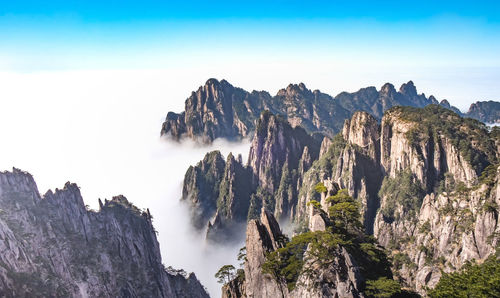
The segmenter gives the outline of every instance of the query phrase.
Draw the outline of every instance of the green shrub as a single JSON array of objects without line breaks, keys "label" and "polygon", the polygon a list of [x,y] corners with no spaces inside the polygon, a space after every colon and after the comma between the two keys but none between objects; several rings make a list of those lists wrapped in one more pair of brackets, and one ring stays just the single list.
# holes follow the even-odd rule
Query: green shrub
[{"label": "green shrub", "polygon": [[429,297],[437,298],[446,297],[500,297],[500,260],[495,256],[491,256],[481,265],[468,263],[459,271],[450,274],[444,273],[436,287],[428,292]]},{"label": "green shrub", "polygon": [[395,209],[400,205],[403,207],[403,212],[408,213],[411,215],[415,215],[420,208],[425,195],[425,191],[422,186],[419,180],[417,180],[408,168],[393,178],[385,177],[380,190],[378,194],[380,198],[385,198],[385,204],[381,211],[385,219],[390,222],[396,219]]},{"label": "green shrub", "polygon": [[396,281],[385,277],[382,277],[376,280],[370,280],[366,282],[366,286],[365,293],[367,297],[388,298],[392,297],[401,293],[401,288],[400,284]]}]

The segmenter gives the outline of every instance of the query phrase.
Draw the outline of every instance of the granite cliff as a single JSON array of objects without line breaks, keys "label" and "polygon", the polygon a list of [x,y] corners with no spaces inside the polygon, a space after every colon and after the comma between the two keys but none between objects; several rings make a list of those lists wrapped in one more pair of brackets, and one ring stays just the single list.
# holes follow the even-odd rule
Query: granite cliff
[{"label": "granite cliff", "polygon": [[342,134],[327,142],[318,159],[305,176],[299,199],[299,222],[306,222],[311,229],[314,224],[306,203],[316,198],[325,207],[325,195],[319,198],[313,191],[317,182],[321,182],[330,194],[344,187],[360,204],[366,231],[373,234],[381,245],[385,247],[393,258],[395,275],[405,286],[413,288],[423,294],[426,288],[434,286],[443,272],[452,272],[472,259],[483,260],[495,252],[499,239],[498,206],[498,132],[496,128],[491,131],[483,124],[475,120],[463,118],[451,111],[434,105],[421,109],[406,107],[395,107],[386,112],[380,125],[368,114],[359,112],[346,122]]},{"label": "granite cliff", "polygon": [[277,217],[283,220],[289,220],[294,217],[298,187],[301,177],[319,155],[321,138],[311,136],[301,127],[292,127],[284,118],[263,111],[257,123],[257,130],[253,137],[248,161],[245,166],[240,157],[236,158],[230,153],[225,163],[219,151],[207,153],[204,159],[194,167],[190,167],[185,175],[182,200],[189,204],[193,220],[199,229],[208,224],[207,237],[213,240],[231,240],[243,231],[247,220],[258,218],[262,209],[275,213]]},{"label": "granite cliff", "polygon": [[40,195],[31,174],[15,169],[11,172],[0,172],[0,296],[5,297],[208,297],[207,293],[194,274],[187,274],[163,266],[158,243],[149,210],[141,211],[121,195],[99,203],[100,207],[98,211],[89,210],[84,203],[77,185],[68,182],[63,188]]},{"label": "granite cliff", "polygon": [[[296,131],[299,127],[292,128],[284,119],[266,112],[260,118],[252,143],[247,165],[237,163],[246,170],[243,181],[252,186],[251,190],[242,197],[233,196],[233,200],[242,200],[249,203],[239,203],[245,208],[241,214],[247,213],[248,229],[257,225],[254,221],[264,211],[276,216],[279,222],[293,227],[290,236],[304,232],[324,229],[328,224],[314,210],[320,208],[327,213],[330,198],[342,188],[357,201],[364,230],[375,237],[393,259],[394,278],[404,286],[425,294],[426,288],[435,286],[443,272],[453,272],[472,259],[482,260],[493,254],[499,242],[498,214],[500,210],[498,183],[499,128],[491,129],[479,121],[463,117],[439,105],[429,105],[424,108],[394,107],[386,111],[379,123],[376,118],[365,112],[357,112],[344,122],[342,132],[329,139],[300,133],[283,134],[284,131]],[[246,282],[245,290],[248,297],[255,288]],[[237,183],[238,175],[233,175],[232,184]],[[319,202],[314,207],[312,201]],[[244,228],[240,225],[240,235]]]},{"label": "granite cliff", "polygon": [[288,121],[293,127],[302,126],[309,134],[320,133],[331,138],[343,128],[344,120],[348,119],[357,111],[365,111],[374,116],[377,120],[381,119],[385,111],[395,106],[405,106],[422,107],[432,104],[438,104],[463,116],[471,117],[484,122],[500,122],[500,105],[496,102],[479,102],[472,105],[468,113],[463,114],[446,100],[439,101],[432,95],[427,97],[423,94],[418,94],[414,83],[410,81],[402,85],[397,91],[391,83],[384,84],[379,91],[374,87],[363,88],[353,93],[343,92],[334,97],[316,90],[309,90],[303,83],[297,84],[292,84],[281,90],[274,96],[264,91],[256,91],[248,92],[240,88],[235,87],[225,80],[209,79],[206,83],[188,97],[185,102],[185,110],[180,113],[169,112],[161,129],[161,135],[168,135],[177,140],[183,137],[195,139],[207,144],[218,138],[236,140],[246,137],[250,137],[254,134],[261,112],[266,110],[276,115],[280,115]]}]

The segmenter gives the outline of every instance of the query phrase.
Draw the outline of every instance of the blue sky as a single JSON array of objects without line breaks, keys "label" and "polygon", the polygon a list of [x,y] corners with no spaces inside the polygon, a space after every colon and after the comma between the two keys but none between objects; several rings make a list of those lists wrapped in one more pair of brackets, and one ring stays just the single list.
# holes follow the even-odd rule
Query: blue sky
[{"label": "blue sky", "polygon": [[[397,85],[411,79],[424,90],[442,98],[455,99],[458,106],[465,109],[472,100],[485,99],[498,99],[500,70],[500,1],[251,1],[23,1],[16,1],[2,1],[0,8],[0,71],[17,72],[63,71],[108,69],[156,69],[198,74],[192,77],[210,77],[225,78],[238,85],[248,89],[267,89],[273,92],[290,82],[305,81],[312,87],[335,94],[343,90],[353,91],[367,84],[379,87],[387,80]],[[193,89],[205,80],[190,82]]]},{"label": "blue sky", "polygon": [[2,68],[19,69],[121,67],[151,67],[168,65],[167,54],[179,61],[187,54],[222,53],[228,57],[250,52],[254,55],[291,55],[295,57],[309,54],[323,56],[327,53],[333,53],[345,60],[360,58],[371,61],[392,57],[403,60],[405,55],[418,56],[418,62],[439,63],[469,66],[499,66],[500,36],[500,1],[419,1],[414,3],[403,1],[162,1],[4,1],[0,7],[0,55]]}]

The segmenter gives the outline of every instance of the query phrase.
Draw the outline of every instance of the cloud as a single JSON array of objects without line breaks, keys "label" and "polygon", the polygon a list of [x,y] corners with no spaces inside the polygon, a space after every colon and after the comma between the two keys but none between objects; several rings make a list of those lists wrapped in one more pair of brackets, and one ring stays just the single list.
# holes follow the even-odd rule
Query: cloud
[{"label": "cloud", "polygon": [[41,194],[51,188],[62,187],[67,180],[79,184],[86,204],[93,208],[98,208],[97,198],[110,198],[121,193],[140,208],[149,208],[154,218],[154,225],[157,230],[164,264],[195,272],[214,297],[219,295],[220,287],[213,276],[219,267],[235,258],[239,247],[232,247],[213,249],[204,245],[203,236],[196,233],[191,229],[185,208],[179,202],[183,177],[187,168],[201,160],[207,151],[218,149],[226,156],[230,151],[247,155],[249,146],[249,140],[235,143],[216,140],[212,146],[199,146],[190,141],[170,142],[160,139],[161,123],[168,111],[181,109],[186,94],[200,82],[188,87],[175,87],[173,75],[144,71],[125,72],[115,71],[78,72],[51,72],[24,74],[0,73],[0,79],[3,83],[0,93],[1,106],[0,113],[0,137],[2,144],[0,151],[0,170],[7,170],[14,166],[30,172],[35,176]]}]

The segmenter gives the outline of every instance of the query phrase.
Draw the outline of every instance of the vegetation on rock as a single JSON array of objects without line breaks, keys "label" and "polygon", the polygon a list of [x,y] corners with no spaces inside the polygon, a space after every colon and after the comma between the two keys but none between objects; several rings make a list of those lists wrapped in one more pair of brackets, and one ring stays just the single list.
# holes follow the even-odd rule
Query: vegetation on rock
[{"label": "vegetation on rock", "polygon": [[[330,205],[328,209],[328,214],[322,210],[320,204],[313,200],[310,205],[327,218],[327,228],[323,231],[310,231],[294,236],[291,240],[283,239],[284,245],[266,256],[266,261],[262,267],[263,273],[269,274],[279,282],[285,281],[290,291],[294,289],[299,276],[303,274],[310,276],[317,274],[317,269],[330,270],[330,266],[336,262],[341,249],[345,248],[356,260],[362,267],[361,272],[367,280],[376,280],[381,277],[392,278],[389,261],[385,252],[376,243],[373,237],[365,234],[359,219],[359,204],[347,194],[346,190],[340,190],[334,196],[330,196],[327,201]],[[325,191],[318,183],[317,191]],[[371,287],[376,287],[379,283],[374,283]]]},{"label": "vegetation on rock", "polygon": [[496,255],[491,256],[481,264],[466,263],[459,271],[451,273],[444,273],[436,287],[428,292],[429,297],[434,298],[457,297],[500,297],[500,261]]}]

